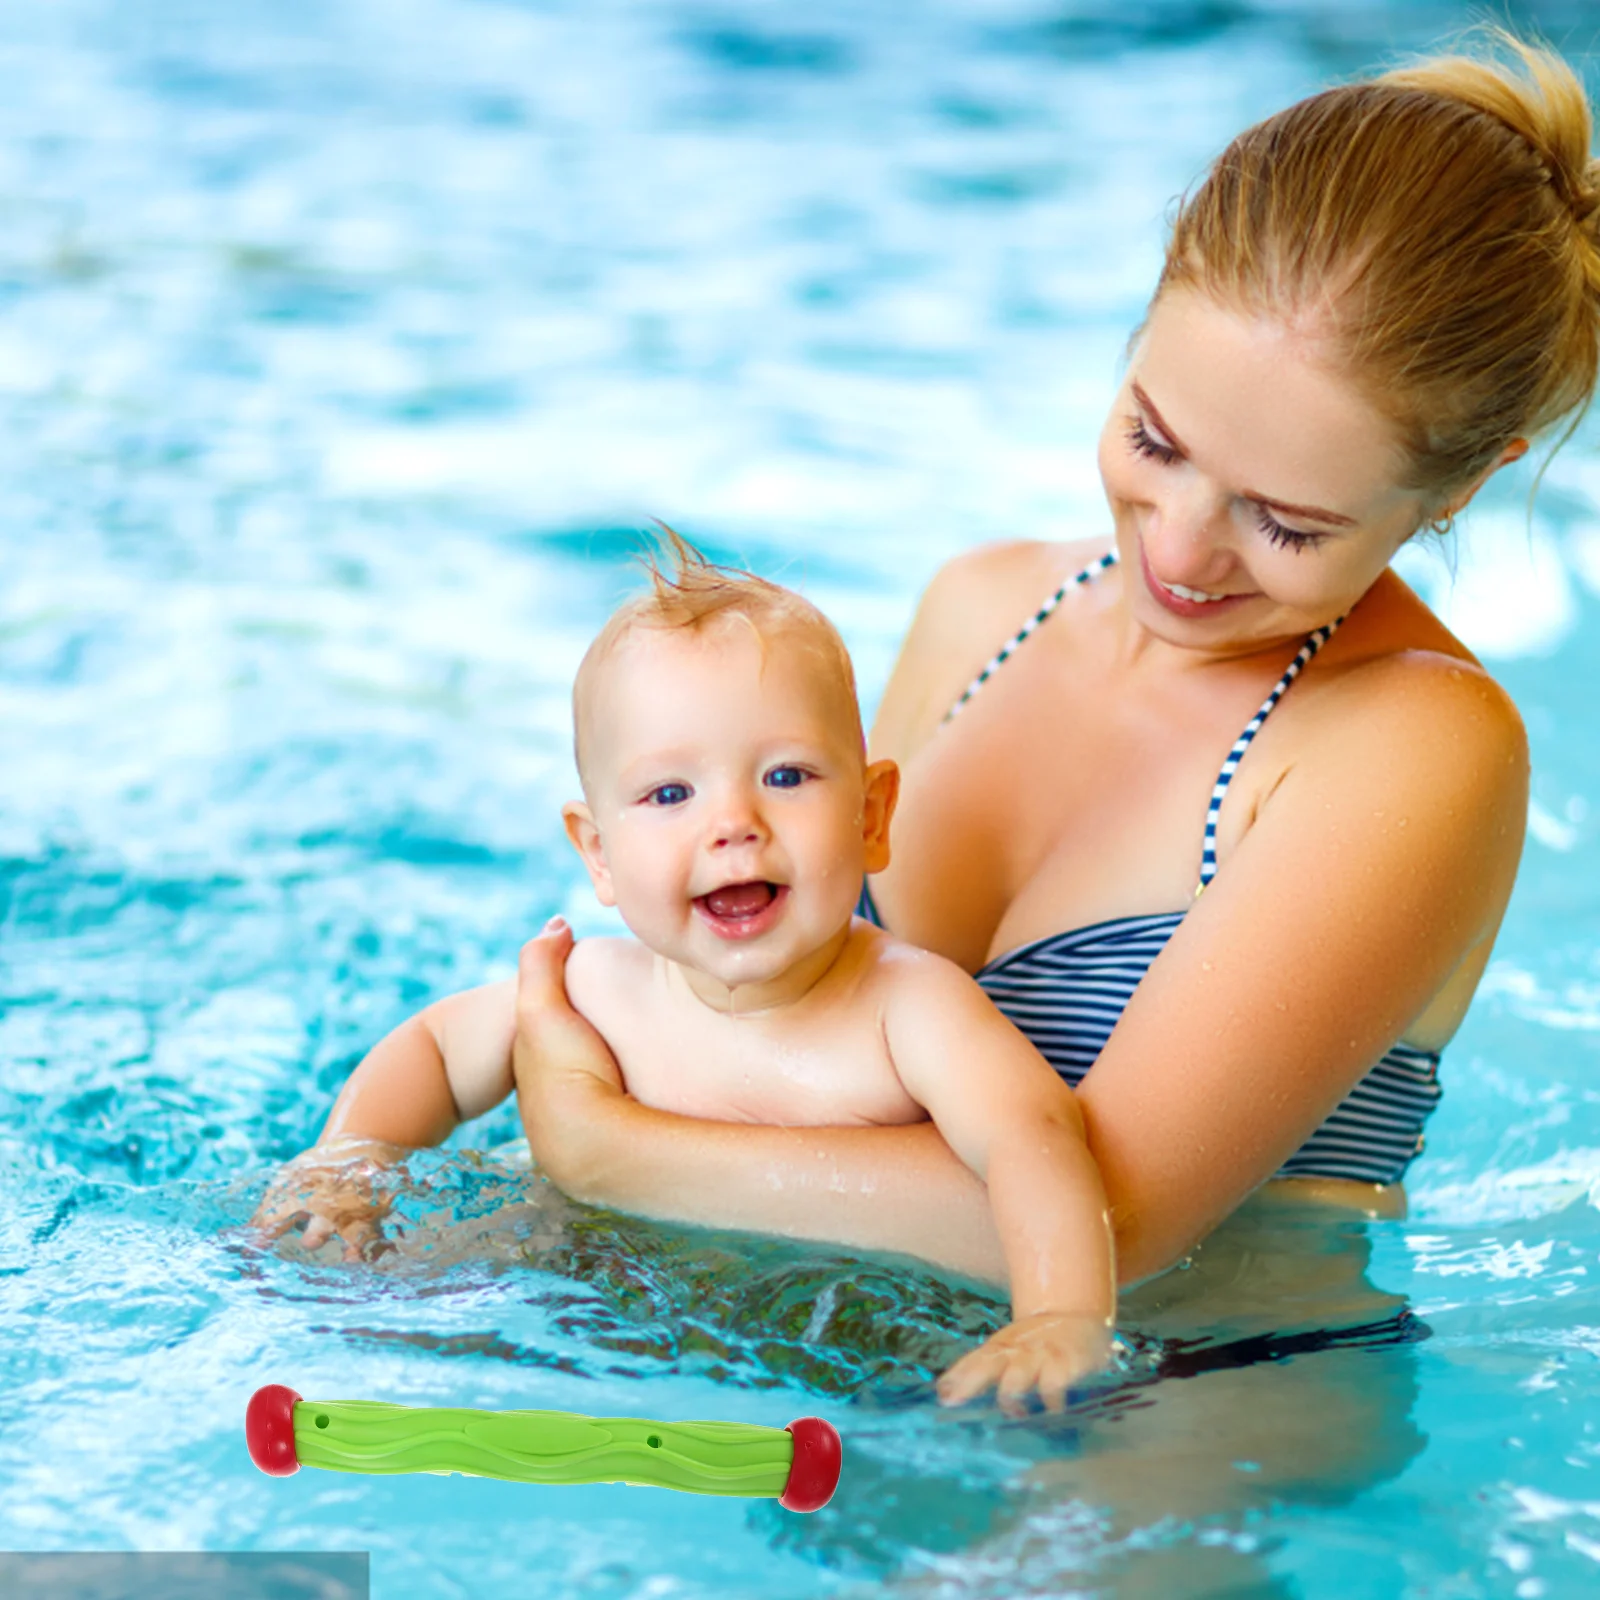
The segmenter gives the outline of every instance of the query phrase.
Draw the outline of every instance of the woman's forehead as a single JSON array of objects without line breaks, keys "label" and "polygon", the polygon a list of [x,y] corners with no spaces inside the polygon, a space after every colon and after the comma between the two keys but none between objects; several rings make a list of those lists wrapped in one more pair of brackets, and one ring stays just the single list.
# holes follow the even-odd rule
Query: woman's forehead
[{"label": "woman's forehead", "polygon": [[1245,496],[1275,503],[1327,507],[1364,522],[1402,496],[1405,457],[1397,429],[1332,361],[1330,342],[1306,326],[1232,310],[1201,294],[1182,290],[1165,293],[1153,308],[1130,364],[1129,382],[1157,413],[1167,439],[1203,470]]}]

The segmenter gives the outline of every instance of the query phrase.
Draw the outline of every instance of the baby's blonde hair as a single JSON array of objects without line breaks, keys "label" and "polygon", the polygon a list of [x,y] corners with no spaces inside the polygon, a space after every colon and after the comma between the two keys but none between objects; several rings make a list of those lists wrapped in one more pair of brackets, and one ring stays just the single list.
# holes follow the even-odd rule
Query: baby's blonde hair
[{"label": "baby's blonde hair", "polygon": [[1438,505],[1466,486],[1513,442],[1579,416],[1594,392],[1600,348],[1600,167],[1590,158],[1591,114],[1582,85],[1560,56],[1490,28],[1499,56],[1448,55],[1314,95],[1244,132],[1226,149],[1177,215],[1158,291],[1193,287],[1244,313],[1273,315],[1327,338],[1336,362],[1396,426],[1407,458],[1407,484]]},{"label": "baby's blonde hair", "polygon": [[584,726],[594,700],[595,684],[605,663],[628,636],[642,630],[702,634],[737,623],[748,627],[762,647],[779,636],[798,636],[817,657],[825,673],[833,675],[853,714],[855,740],[864,747],[852,662],[840,634],[823,613],[801,595],[743,569],[712,562],[671,527],[658,522],[659,548],[642,551],[640,559],[650,582],[649,591],[626,602],[613,613],[589,647],[575,677],[573,691],[574,754],[580,777],[584,777]]}]

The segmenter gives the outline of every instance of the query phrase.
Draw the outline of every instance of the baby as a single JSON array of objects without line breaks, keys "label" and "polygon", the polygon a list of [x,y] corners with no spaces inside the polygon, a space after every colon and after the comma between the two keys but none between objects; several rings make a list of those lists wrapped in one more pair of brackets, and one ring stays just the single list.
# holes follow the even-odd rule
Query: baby
[{"label": "baby", "polygon": [[[1116,1300],[1107,1204],[1071,1091],[962,970],[852,916],[863,875],[886,867],[899,772],[891,761],[867,762],[849,655],[833,626],[801,596],[748,574],[713,567],[670,532],[673,572],[651,567],[652,592],[620,608],[587,651],[574,687],[576,754],[584,798],[564,807],[566,829],[603,904],[617,907],[634,937],[579,940],[565,967],[569,998],[611,1047],[630,1095],[645,1105],[694,1118],[791,1126],[907,1123],[931,1117],[952,1149],[986,1182],[1010,1277],[1015,1322],[946,1374],[941,1395],[957,1400],[997,1382],[1008,1399],[1035,1388],[1056,1405],[1067,1383],[1104,1362]],[[515,980],[440,1000],[376,1047],[346,1086],[323,1134],[431,1144],[512,1092]],[[344,1230],[334,1207],[313,1207],[307,1246]],[[283,1233],[297,1214],[278,1210],[268,1226]]]}]

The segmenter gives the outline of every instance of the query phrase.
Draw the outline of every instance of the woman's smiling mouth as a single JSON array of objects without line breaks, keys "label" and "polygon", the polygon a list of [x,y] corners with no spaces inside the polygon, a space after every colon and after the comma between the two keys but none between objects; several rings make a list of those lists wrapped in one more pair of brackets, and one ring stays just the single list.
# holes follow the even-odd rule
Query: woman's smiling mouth
[{"label": "woman's smiling mouth", "polygon": [[1249,594],[1235,593],[1215,594],[1180,584],[1169,584],[1156,577],[1151,569],[1141,539],[1139,546],[1141,569],[1147,588],[1160,605],[1176,615],[1188,618],[1214,615],[1231,605],[1252,598]]}]

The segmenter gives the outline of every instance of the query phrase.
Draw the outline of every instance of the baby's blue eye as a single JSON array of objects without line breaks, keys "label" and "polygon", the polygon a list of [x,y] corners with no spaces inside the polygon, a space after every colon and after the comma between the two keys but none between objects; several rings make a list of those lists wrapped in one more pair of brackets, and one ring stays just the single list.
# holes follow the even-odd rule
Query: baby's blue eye
[{"label": "baby's blue eye", "polygon": [[764,780],[767,786],[782,789],[792,789],[801,786],[809,776],[804,769],[794,766],[787,765],[774,768],[767,773]]},{"label": "baby's blue eye", "polygon": [[646,804],[659,807],[670,807],[682,804],[690,797],[691,791],[688,785],[674,782],[663,784],[650,791],[644,798]]}]

